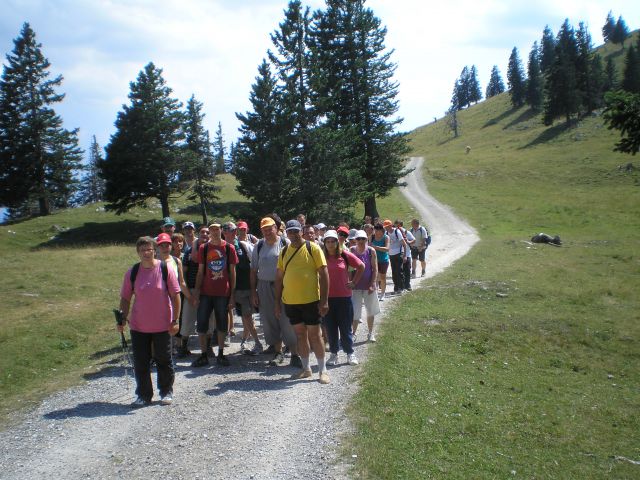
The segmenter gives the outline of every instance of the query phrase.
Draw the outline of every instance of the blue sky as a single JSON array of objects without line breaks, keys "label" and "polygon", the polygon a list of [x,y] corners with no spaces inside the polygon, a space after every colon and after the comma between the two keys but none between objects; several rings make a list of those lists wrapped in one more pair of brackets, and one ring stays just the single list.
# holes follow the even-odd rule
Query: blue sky
[{"label": "blue sky", "polygon": [[[52,73],[65,76],[60,92],[67,94],[65,101],[55,107],[68,128],[80,127],[81,146],[87,151],[91,136],[95,134],[102,147],[108,143],[118,111],[128,102],[129,84],[150,60],[164,70],[164,77],[178,99],[185,103],[193,92],[204,105],[207,128],[213,133],[221,121],[227,145],[236,139],[238,126],[234,113],[249,110],[249,94],[259,64],[270,46],[269,34],[277,28],[287,4],[286,0],[0,0],[0,49],[3,64],[24,21],[30,23],[52,65]],[[400,130],[411,130],[441,116],[448,107],[453,83],[465,65],[476,65],[483,92],[493,64],[497,64],[506,82],[506,65],[511,49],[517,47],[524,62],[534,41],[539,39],[546,23],[556,32],[566,17],[576,28],[579,21],[587,22],[595,45],[602,43],[600,29],[610,9],[616,17],[621,14],[631,29],[637,28],[640,15],[640,2],[575,0],[501,1],[450,0],[445,2],[430,2],[423,0],[369,0],[367,4],[388,28],[386,46],[396,50],[392,58],[398,65],[396,79],[400,84],[400,116],[405,118]],[[304,2],[314,10],[323,6],[322,0]]]}]

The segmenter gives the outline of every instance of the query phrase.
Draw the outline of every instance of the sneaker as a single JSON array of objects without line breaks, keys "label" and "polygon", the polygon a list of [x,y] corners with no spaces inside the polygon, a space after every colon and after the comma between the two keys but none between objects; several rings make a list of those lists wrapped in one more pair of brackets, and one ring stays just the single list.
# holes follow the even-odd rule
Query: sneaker
[{"label": "sneaker", "polygon": [[381,302],[385,300],[385,293],[382,293],[379,297],[379,301]]},{"label": "sneaker", "polygon": [[225,367],[230,365],[230,363],[226,356],[224,355],[218,355],[216,359],[216,361],[217,365],[221,366],[225,366]]},{"label": "sneaker", "polygon": [[421,274],[421,277],[424,277],[425,275],[425,271],[423,270]]},{"label": "sneaker", "polygon": [[308,378],[312,376],[312,372],[311,369],[304,369],[297,372],[295,373],[289,378],[293,380]]},{"label": "sneaker", "polygon": [[374,343],[377,341],[375,335],[372,333],[368,335],[368,341]]},{"label": "sneaker", "polygon": [[168,393],[164,395],[161,395],[160,402],[163,405],[168,405],[172,404],[173,399],[172,397],[172,393]]},{"label": "sneaker", "polygon": [[348,354],[347,358],[349,365],[358,365],[359,363],[359,362],[354,352],[353,354]]},{"label": "sneaker", "polygon": [[192,367],[199,367],[208,366],[209,364],[208,356],[205,354],[206,355],[201,355],[194,361],[191,364]]},{"label": "sneaker", "polygon": [[415,278],[414,279],[416,278],[416,273],[415,271],[411,273],[411,278]]},{"label": "sneaker", "polygon": [[269,345],[267,349],[265,350],[264,351],[265,354],[274,354],[276,353],[274,345]]},{"label": "sneaker", "polygon": [[272,360],[269,361],[269,365],[274,366],[278,366],[283,364],[285,359],[284,358],[284,354],[283,356],[282,352],[277,352]]},{"label": "sneaker", "polygon": [[246,349],[246,340],[248,339],[242,339],[240,343],[240,350],[243,351]]},{"label": "sneaker", "polygon": [[257,355],[262,354],[264,350],[262,345],[259,341],[258,343],[256,343],[252,349],[247,351],[246,352],[251,355]]},{"label": "sneaker", "polygon": [[328,365],[335,366],[338,364],[338,354],[336,353],[331,353],[327,362]]},{"label": "sneaker", "polygon": [[142,397],[137,397],[135,401],[131,403],[131,407],[134,408],[138,408],[150,405],[151,402],[149,401],[144,400]]},{"label": "sneaker", "polygon": [[177,358],[186,358],[186,357],[191,355],[191,351],[187,349],[189,348],[183,347],[181,347],[178,349]]},{"label": "sneaker", "polygon": [[292,354],[289,366],[293,367],[302,368],[304,368],[303,367],[300,356],[296,354]]},{"label": "sneaker", "polygon": [[328,374],[325,372],[321,372],[319,375],[319,383],[322,384],[329,384],[330,382],[330,380]]}]

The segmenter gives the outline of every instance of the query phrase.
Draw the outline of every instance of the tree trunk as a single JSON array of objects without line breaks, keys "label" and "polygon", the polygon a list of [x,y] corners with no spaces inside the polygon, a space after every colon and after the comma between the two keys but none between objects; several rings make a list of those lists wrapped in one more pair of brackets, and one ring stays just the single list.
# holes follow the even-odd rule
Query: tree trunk
[{"label": "tree trunk", "polygon": [[204,199],[201,198],[200,204],[201,210],[202,219],[203,223],[202,225],[208,225],[208,221],[206,208],[206,204],[204,200]]},{"label": "tree trunk", "polygon": [[364,200],[365,214],[365,216],[369,216],[373,219],[380,216],[379,215],[377,208],[375,195],[374,195]]},{"label": "tree trunk", "polygon": [[42,216],[46,216],[50,214],[50,206],[48,198],[45,196],[43,196],[38,199],[39,203],[39,215]]},{"label": "tree trunk", "polygon": [[162,194],[160,198],[161,205],[162,209],[162,214],[163,218],[165,217],[169,217],[170,215],[169,207],[168,202],[168,195],[164,194]]}]

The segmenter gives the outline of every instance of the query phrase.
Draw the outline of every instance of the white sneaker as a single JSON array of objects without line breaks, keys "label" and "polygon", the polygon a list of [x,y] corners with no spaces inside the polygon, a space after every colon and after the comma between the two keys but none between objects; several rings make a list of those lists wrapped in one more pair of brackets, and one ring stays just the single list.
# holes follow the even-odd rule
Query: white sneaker
[{"label": "white sneaker", "polygon": [[347,356],[347,358],[349,365],[358,365],[359,363],[359,362],[355,354],[356,353],[352,353]]},{"label": "white sneaker", "polygon": [[382,293],[379,297],[379,301],[381,302],[385,300],[385,293]]},{"label": "white sneaker", "polygon": [[172,395],[173,394],[169,393],[162,396],[161,395],[160,403],[163,405],[171,405],[171,404],[173,401]]},{"label": "white sneaker", "polygon": [[374,343],[377,341],[375,335],[372,333],[371,332],[368,336],[368,341]]},{"label": "white sneaker", "polygon": [[335,366],[338,364],[338,355],[335,353],[331,353],[327,362],[328,365]]}]

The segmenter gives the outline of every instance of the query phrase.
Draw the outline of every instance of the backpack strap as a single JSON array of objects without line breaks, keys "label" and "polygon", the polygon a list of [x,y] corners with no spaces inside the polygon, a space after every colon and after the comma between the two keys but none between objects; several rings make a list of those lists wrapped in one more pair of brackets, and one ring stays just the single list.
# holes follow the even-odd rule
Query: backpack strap
[{"label": "backpack strap", "polygon": [[130,273],[130,280],[132,292],[134,291],[134,287],[136,278],[140,267],[140,262],[139,262],[134,265],[133,266]]},{"label": "backpack strap", "polygon": [[[167,292],[168,292],[168,267],[165,261],[161,259],[160,263],[162,276]],[[140,261],[132,267],[130,274],[130,279],[132,291],[133,293],[136,278],[139,271],[140,265]]]},{"label": "backpack strap", "polygon": [[257,257],[259,261],[259,258],[260,252],[264,245],[265,240],[264,239],[260,239],[257,244]]}]

